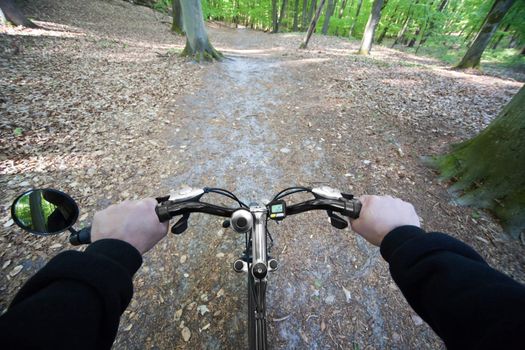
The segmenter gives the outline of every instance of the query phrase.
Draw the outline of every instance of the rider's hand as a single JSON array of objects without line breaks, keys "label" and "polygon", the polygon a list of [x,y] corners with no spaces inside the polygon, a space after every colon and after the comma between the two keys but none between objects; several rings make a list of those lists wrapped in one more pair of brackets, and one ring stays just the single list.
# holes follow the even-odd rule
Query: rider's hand
[{"label": "rider's hand", "polygon": [[117,205],[113,205],[103,210],[96,213],[92,222],[91,237],[92,242],[106,238],[122,240],[132,245],[142,254],[148,251],[167,234],[168,222],[160,223],[155,211],[155,207],[157,203],[155,199],[149,198],[147,199],[132,201],[125,201]]},{"label": "rider's hand", "polygon": [[368,241],[374,245],[379,246],[386,235],[395,228],[406,225],[420,226],[419,218],[412,204],[405,202],[400,199],[387,196],[370,196],[366,195],[359,198],[362,203],[362,208],[359,218],[351,221],[351,225],[352,229]]}]

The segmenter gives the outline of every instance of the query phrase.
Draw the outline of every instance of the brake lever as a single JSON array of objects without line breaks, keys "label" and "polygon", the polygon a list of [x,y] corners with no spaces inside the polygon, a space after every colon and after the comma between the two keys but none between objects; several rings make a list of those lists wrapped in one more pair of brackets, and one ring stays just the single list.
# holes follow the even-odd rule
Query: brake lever
[{"label": "brake lever", "polygon": [[188,227],[188,221],[190,214],[185,214],[172,226],[171,231],[174,234],[182,234]]},{"label": "brake lever", "polygon": [[348,227],[348,222],[341,217],[334,213],[333,211],[329,210],[327,212],[330,219],[330,222],[332,226],[338,229],[344,229]]}]

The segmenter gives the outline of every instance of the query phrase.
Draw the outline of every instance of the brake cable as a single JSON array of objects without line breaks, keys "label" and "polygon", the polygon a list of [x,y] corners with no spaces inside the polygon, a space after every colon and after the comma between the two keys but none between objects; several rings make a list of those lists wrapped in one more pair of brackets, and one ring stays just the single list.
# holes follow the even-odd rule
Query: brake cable
[{"label": "brake cable", "polygon": [[240,207],[247,208],[249,208],[245,203],[240,200],[231,192],[225,189],[219,188],[210,188],[206,187],[203,189],[205,193],[213,193],[220,194],[224,196],[234,200],[238,203]]}]

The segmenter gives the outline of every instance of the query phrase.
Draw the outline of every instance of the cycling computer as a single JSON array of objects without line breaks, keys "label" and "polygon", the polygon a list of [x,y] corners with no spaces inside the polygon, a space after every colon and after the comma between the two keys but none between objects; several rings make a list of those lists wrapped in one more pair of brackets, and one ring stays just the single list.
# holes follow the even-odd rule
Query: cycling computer
[{"label": "cycling computer", "polygon": [[270,219],[275,220],[281,220],[285,218],[286,216],[286,204],[284,200],[277,200],[268,204],[269,211],[269,215]]}]

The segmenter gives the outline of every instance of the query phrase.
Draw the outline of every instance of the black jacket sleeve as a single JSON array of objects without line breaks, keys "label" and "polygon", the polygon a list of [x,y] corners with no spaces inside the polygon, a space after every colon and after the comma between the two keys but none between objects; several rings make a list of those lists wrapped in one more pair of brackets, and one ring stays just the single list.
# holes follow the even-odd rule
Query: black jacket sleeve
[{"label": "black jacket sleeve", "polygon": [[0,348],[7,349],[109,349],[115,339],[120,317],[129,303],[133,293],[132,277],[142,263],[142,256],[132,245],[119,240],[105,239],[91,244],[85,252],[67,251],[56,256],[36,274],[28,280],[15,297],[6,313],[0,317]]},{"label": "black jacket sleeve", "polygon": [[414,226],[403,226],[392,231],[384,239],[381,245],[381,254],[389,264],[391,275],[412,307],[432,328],[444,341],[448,349],[525,349],[525,287],[507,276],[493,269],[469,246],[447,235],[440,233],[428,233]]}]

